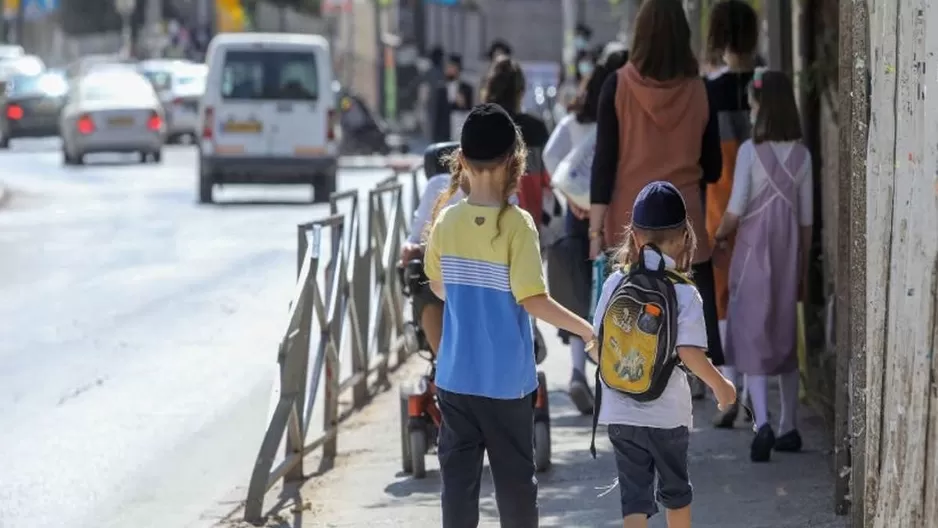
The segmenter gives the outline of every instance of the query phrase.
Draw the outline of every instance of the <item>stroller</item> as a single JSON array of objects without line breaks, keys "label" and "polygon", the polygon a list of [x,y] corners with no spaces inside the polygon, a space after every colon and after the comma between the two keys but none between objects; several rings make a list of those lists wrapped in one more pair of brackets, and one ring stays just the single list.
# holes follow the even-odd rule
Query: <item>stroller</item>
[{"label": "stroller", "polygon": [[[422,257],[402,264],[398,270],[403,295],[412,301],[411,320],[405,323],[405,339],[429,365],[428,373],[420,376],[410,387],[402,387],[400,395],[401,441],[402,470],[416,478],[424,478],[426,474],[425,457],[437,443],[442,417],[436,400],[435,371],[435,359],[420,323],[423,311],[427,304],[441,302],[429,288]],[[535,460],[538,471],[546,471],[551,465],[551,451],[550,419],[546,377],[541,370],[537,372],[538,383],[534,413]],[[456,147],[454,143],[439,143],[428,147],[425,169],[428,176],[445,172],[439,160]],[[535,328],[535,343],[536,363],[540,363],[546,355],[546,348],[539,331]]]}]

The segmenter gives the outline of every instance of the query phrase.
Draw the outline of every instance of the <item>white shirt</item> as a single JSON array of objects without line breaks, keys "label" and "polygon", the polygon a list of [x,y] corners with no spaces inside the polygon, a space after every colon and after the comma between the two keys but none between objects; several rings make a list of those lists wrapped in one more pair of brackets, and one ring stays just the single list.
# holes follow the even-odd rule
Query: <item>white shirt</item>
[{"label": "white shirt", "polygon": [[[650,402],[640,402],[602,384],[598,423],[605,425],[613,424],[670,429],[684,426],[690,428],[693,423],[691,393],[686,374],[681,368],[675,368],[666,387],[660,397]],[[706,349],[708,345],[702,298],[694,285],[676,284],[675,289],[678,306],[676,347],[686,346]],[[593,324],[594,332],[598,336],[600,324],[610,297],[624,276],[620,270],[609,276],[604,284],[602,293],[596,307]],[[658,265],[658,255],[646,249],[645,254],[646,264],[653,269]],[[664,256],[666,267],[673,270],[675,263],[670,257]]]},{"label": "white shirt", "polygon": [[[746,215],[750,202],[769,184],[768,174],[758,158],[753,140],[744,141],[738,150],[735,167],[733,185],[726,212],[741,217]],[[768,142],[781,164],[785,161],[796,146],[805,150],[805,160],[792,176],[795,180],[798,191],[796,207],[800,225],[804,227],[813,225],[813,195],[811,155],[803,145],[793,142]]]},{"label": "white shirt", "polygon": [[596,123],[580,123],[576,120],[575,115],[570,114],[565,116],[557,125],[551,134],[542,153],[542,159],[549,174],[553,174],[560,163],[567,155],[595,129]]}]

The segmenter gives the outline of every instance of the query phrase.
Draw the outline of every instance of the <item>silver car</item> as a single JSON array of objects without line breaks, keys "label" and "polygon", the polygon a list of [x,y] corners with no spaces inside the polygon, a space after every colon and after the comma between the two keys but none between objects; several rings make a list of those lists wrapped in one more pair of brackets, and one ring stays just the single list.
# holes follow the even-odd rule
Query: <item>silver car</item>
[{"label": "silver car", "polygon": [[173,73],[171,86],[169,93],[171,100],[163,102],[166,115],[168,131],[168,143],[174,143],[183,138],[195,140],[198,126],[198,106],[204,92],[207,73],[207,67],[203,65],[191,65],[179,68]]},{"label": "silver car", "polygon": [[73,84],[60,121],[60,131],[62,139],[63,159],[66,165],[83,164],[85,154],[104,152],[138,152],[142,163],[152,160],[157,163],[161,161],[161,149],[165,140],[166,128],[162,106],[150,83],[141,75],[133,71],[108,70],[89,74],[78,79]]}]

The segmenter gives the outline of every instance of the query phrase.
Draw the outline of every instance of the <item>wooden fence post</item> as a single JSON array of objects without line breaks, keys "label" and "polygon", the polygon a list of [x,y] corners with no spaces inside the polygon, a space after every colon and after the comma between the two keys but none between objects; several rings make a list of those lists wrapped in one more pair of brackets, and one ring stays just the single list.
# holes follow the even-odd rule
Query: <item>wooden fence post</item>
[{"label": "wooden fence post", "polygon": [[938,7],[925,0],[880,0],[871,5],[872,51],[872,92],[867,187],[867,393],[865,502],[869,505],[863,528],[930,527],[938,513],[938,464],[933,448],[938,442],[938,397],[935,390],[935,348],[938,337],[938,195],[934,170],[938,159],[938,114],[934,102],[935,83],[931,102],[925,105],[928,80],[934,78],[938,53]]}]

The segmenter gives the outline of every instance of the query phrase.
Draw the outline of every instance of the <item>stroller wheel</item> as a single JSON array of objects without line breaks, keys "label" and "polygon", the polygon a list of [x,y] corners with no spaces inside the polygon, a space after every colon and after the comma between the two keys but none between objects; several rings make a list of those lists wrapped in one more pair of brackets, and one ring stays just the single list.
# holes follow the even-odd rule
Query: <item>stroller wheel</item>
[{"label": "stroller wheel", "polygon": [[537,365],[539,365],[546,359],[547,355],[547,348],[543,337],[539,328],[535,327],[534,338],[535,360]]},{"label": "stroller wheel", "polygon": [[413,462],[411,445],[410,440],[410,432],[408,426],[409,421],[408,404],[408,400],[406,394],[401,393],[400,398],[401,442],[402,472],[406,474],[413,473]]},{"label": "stroller wheel", "polygon": [[534,425],[535,463],[537,472],[543,472],[549,470],[551,463],[551,441],[549,421],[537,421]]},{"label": "stroller wheel", "polygon": [[414,479],[421,479],[426,477],[425,457],[428,450],[428,436],[425,430],[416,429],[410,431],[410,444],[412,472]]}]

